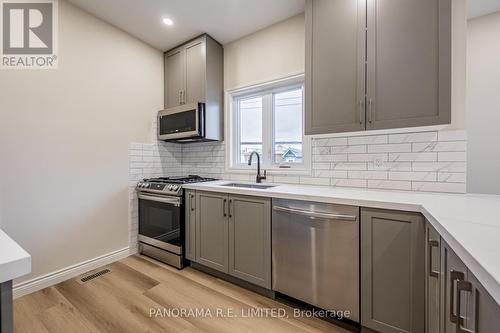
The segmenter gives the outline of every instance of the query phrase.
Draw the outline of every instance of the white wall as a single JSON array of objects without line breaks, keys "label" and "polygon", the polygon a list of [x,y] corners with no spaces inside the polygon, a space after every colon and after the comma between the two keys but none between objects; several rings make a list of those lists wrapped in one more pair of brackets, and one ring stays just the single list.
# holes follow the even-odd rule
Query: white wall
[{"label": "white wall", "polygon": [[500,194],[500,153],[499,142],[500,106],[499,102],[500,82],[500,12],[493,14],[473,19],[468,22],[467,87],[467,109],[468,145],[468,176],[467,183],[469,192],[476,193],[489,193]]},{"label": "white wall", "polygon": [[129,142],[151,142],[151,113],[163,107],[163,53],[158,51],[64,1],[59,1],[59,69],[31,71],[0,71],[0,218],[2,228],[33,256],[33,271],[29,276],[21,278],[18,282],[36,277],[128,246],[128,210]]},{"label": "white wall", "polygon": [[305,36],[304,15],[302,14],[281,22],[230,43],[224,46],[224,84],[226,90],[274,80],[278,78],[304,72],[305,64]]}]

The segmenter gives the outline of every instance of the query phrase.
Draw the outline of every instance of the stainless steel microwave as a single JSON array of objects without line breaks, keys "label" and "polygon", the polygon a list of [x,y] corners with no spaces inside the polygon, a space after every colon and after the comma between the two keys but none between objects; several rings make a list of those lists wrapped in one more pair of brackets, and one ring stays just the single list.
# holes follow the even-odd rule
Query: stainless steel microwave
[{"label": "stainless steel microwave", "polygon": [[219,117],[212,116],[208,120],[206,109],[204,103],[192,103],[178,106],[164,110],[158,112],[158,140],[171,141],[180,143],[184,143],[202,141],[215,141],[220,140],[220,135],[221,127]]}]

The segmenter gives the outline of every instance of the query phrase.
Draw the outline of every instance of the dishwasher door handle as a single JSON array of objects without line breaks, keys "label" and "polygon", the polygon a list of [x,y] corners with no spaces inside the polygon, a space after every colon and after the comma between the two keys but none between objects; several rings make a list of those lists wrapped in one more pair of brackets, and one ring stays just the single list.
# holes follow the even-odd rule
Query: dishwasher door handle
[{"label": "dishwasher door handle", "polygon": [[276,211],[286,212],[311,218],[319,218],[333,220],[351,221],[353,222],[357,221],[357,216],[351,215],[347,215],[331,213],[312,211],[307,211],[299,209],[285,207],[279,206],[273,206],[273,210]]}]

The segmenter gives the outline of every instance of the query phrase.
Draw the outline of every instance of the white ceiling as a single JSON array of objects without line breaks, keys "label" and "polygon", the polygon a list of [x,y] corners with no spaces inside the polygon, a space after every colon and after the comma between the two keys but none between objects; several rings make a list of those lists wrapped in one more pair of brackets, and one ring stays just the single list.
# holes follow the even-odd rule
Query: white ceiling
[{"label": "white ceiling", "polygon": [[500,11],[500,0],[468,0],[468,14],[469,18],[472,18],[492,13],[498,11]]},{"label": "white ceiling", "polygon": [[[79,7],[159,49],[167,50],[189,39],[206,32],[223,44],[227,43],[300,13],[304,11],[305,0],[68,0]],[[161,22],[164,17],[171,18],[174,22],[173,26],[167,26]]]}]

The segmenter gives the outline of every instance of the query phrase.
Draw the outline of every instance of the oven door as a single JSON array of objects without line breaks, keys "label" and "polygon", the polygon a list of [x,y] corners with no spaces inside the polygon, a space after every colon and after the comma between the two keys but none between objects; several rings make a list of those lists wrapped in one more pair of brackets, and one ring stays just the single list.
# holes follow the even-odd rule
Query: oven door
[{"label": "oven door", "polygon": [[158,114],[158,138],[161,140],[175,140],[193,138],[203,138],[204,134],[204,103],[194,103],[192,104],[187,104],[161,111]]},{"label": "oven door", "polygon": [[183,224],[184,219],[181,207],[182,197],[176,197],[160,196],[142,193],[138,193],[139,205],[139,241],[150,245],[173,253],[181,256],[183,252],[184,229]]}]

